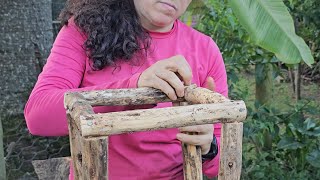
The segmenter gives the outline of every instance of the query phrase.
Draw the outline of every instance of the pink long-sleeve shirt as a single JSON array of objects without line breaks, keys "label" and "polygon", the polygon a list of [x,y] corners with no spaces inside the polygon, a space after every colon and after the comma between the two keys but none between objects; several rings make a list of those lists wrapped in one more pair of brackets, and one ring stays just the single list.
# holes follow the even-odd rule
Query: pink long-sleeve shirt
[{"label": "pink long-sleeve shirt", "polygon": [[[107,67],[99,71],[95,71],[90,67],[92,62],[87,56],[83,47],[86,37],[79,29],[71,18],[68,26],[64,26],[61,30],[53,45],[51,52],[43,71],[39,76],[36,84],[25,107],[24,114],[30,133],[42,136],[61,136],[68,135],[68,128],[66,116],[66,112],[63,105],[64,93],[68,91],[99,90],[106,89],[129,88],[137,88],[137,82],[140,75],[143,71],[156,62],[177,55],[183,55],[191,66],[193,74],[192,82],[199,86],[206,87],[206,80],[209,76],[213,77],[215,84],[215,90],[227,97],[228,92],[226,72],[221,54],[217,46],[211,38],[189,27],[177,20],[174,24],[174,28],[169,32],[164,33],[150,32],[152,42],[147,54],[139,65],[135,65],[131,63],[119,62],[121,68]],[[181,143],[176,138],[177,128],[162,130],[110,136],[109,141],[109,178],[113,180],[158,179],[183,179],[183,161]],[[207,176],[212,177],[218,175],[219,155],[212,160],[203,163],[203,171]],[[120,111],[128,109],[128,107],[96,107],[94,112],[101,112]],[[215,129],[214,133],[220,144],[220,125],[215,125]],[[170,103],[159,103],[156,108],[167,107],[173,105]],[[73,179],[71,170],[71,179]]]}]

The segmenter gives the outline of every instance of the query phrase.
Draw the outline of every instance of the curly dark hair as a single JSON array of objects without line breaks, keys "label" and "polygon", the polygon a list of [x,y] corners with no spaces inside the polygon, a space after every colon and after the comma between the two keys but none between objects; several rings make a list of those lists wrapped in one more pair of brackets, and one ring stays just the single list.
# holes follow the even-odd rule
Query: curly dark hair
[{"label": "curly dark hair", "polygon": [[142,26],[135,8],[133,0],[67,0],[65,9],[60,13],[60,19],[63,25],[68,25],[68,20],[72,17],[74,17],[75,24],[86,34],[87,38],[84,44],[85,49],[89,58],[93,61],[92,67],[96,70],[100,70],[107,66],[117,66],[116,62],[119,60],[123,60],[129,62],[133,62],[133,57],[143,50],[146,50],[149,46],[151,38],[146,30]]}]

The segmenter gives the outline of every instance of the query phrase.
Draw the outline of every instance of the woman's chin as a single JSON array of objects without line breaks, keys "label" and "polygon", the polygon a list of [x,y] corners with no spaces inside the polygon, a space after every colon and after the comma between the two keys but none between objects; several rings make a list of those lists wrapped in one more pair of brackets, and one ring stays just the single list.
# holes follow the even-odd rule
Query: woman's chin
[{"label": "woman's chin", "polygon": [[163,17],[158,17],[153,19],[152,24],[155,26],[163,28],[167,27],[172,26],[173,22],[174,24],[175,18],[168,17],[162,16]]}]

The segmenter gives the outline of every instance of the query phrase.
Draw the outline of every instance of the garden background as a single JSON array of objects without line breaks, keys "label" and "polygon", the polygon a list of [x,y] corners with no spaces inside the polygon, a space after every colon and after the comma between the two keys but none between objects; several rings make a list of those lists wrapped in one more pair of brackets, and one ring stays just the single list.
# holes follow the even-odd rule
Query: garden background
[{"label": "garden background", "polygon": [[[311,67],[303,63],[291,65],[283,63],[272,53],[256,45],[251,36],[243,27],[226,0],[205,0],[205,3],[195,3],[181,19],[188,24],[210,36],[216,41],[224,57],[228,74],[229,93],[230,99],[241,99],[245,101],[248,107],[248,117],[244,126],[242,179],[320,179],[320,93],[319,89],[320,81],[320,0],[284,0],[285,5],[292,16],[297,34],[303,38],[310,49],[315,62]],[[59,30],[58,14],[64,6],[65,0],[18,0],[0,0],[0,71],[2,75],[0,79],[0,179],[38,179],[31,164],[33,160],[70,156],[68,137],[37,137],[30,135],[26,127],[23,115],[23,108],[37,78],[45,62],[55,37]],[[5,163],[6,177],[3,172],[4,168]],[[1,152],[1,147],[5,148]]]}]

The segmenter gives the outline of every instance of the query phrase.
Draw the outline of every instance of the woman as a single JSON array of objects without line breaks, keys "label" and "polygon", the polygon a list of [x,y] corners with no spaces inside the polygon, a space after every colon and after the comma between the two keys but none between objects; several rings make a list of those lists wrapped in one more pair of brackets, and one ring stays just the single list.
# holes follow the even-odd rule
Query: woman
[{"label": "woman", "polygon": [[[73,0],[69,0],[68,5],[62,15],[65,25],[61,30],[54,44],[50,55],[25,107],[25,116],[29,130],[33,135],[50,136],[68,135],[68,127],[63,102],[64,93],[68,91],[99,90],[105,89],[151,87],[160,89],[173,100],[184,96],[184,85],[196,84],[203,87],[213,88],[213,80],[215,84],[215,91],[227,96],[228,91],[225,68],[221,54],[217,46],[210,38],[196,31],[176,19],[183,14],[192,0]],[[181,142],[201,146],[204,159],[203,166],[204,173],[210,177],[217,176],[219,155],[210,156],[215,138],[219,141],[220,133],[220,125],[205,125],[174,129],[118,135],[109,138],[109,179],[182,179],[183,175]],[[101,107],[93,109],[97,112],[124,111],[133,107]],[[156,108],[169,107],[172,103],[158,103]],[[187,132],[197,132],[197,135],[188,135]]]}]

